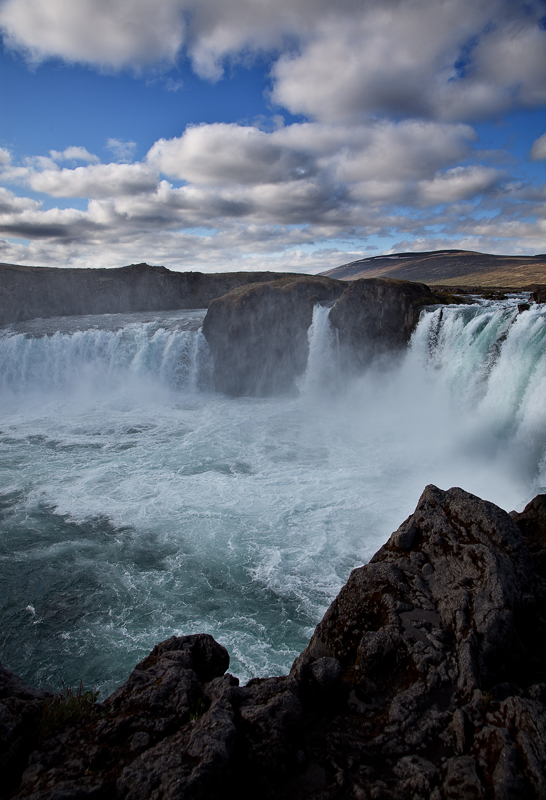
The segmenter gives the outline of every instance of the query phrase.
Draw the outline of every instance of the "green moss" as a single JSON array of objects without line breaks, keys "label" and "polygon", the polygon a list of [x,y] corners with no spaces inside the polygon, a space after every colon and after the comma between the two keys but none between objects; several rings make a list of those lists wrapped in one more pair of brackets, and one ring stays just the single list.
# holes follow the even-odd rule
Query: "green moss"
[{"label": "green moss", "polygon": [[202,717],[206,710],[206,706],[203,698],[199,698],[196,703],[193,712],[190,713],[190,720],[195,721]]},{"label": "green moss", "polygon": [[43,739],[48,737],[67,725],[78,723],[90,716],[93,712],[99,693],[98,691],[84,690],[82,681],[78,688],[74,690],[63,685],[63,691],[52,698],[45,706],[39,725],[39,736]]}]

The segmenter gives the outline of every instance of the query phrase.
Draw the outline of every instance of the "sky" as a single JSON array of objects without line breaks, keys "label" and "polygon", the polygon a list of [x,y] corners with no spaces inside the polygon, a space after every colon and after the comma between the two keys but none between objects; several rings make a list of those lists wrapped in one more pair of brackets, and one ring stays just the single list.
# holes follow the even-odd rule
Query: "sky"
[{"label": "sky", "polygon": [[453,248],[512,254],[546,253],[546,0],[314,0],[0,0],[0,262],[65,267],[117,267],[141,261],[183,271],[269,270],[316,273],[360,258],[397,252]]}]

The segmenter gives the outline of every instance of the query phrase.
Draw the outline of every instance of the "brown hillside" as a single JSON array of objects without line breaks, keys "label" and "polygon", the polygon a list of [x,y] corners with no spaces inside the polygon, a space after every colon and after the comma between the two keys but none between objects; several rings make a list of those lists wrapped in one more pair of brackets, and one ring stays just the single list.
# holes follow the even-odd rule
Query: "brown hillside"
[{"label": "brown hillside", "polygon": [[389,256],[379,256],[355,261],[321,273],[322,275],[343,280],[352,280],[363,278],[387,277],[422,282],[431,285],[453,286],[462,284],[468,285],[523,288],[529,286],[546,283],[546,254],[531,256],[496,255],[460,250],[443,250],[439,251],[394,254]]}]

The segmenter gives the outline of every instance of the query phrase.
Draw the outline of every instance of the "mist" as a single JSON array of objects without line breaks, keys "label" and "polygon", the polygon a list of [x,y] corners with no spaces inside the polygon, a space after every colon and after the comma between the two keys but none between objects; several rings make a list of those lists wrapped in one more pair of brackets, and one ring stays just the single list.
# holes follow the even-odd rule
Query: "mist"
[{"label": "mist", "polygon": [[3,330],[0,336],[2,422],[0,457],[4,535],[0,551],[6,583],[1,605],[4,663],[31,683],[54,687],[81,680],[106,694],[156,642],[173,634],[208,632],[230,649],[231,671],[242,679],[286,671],[352,569],[368,560],[413,508],[425,485],[459,486],[509,509],[519,509],[545,486],[546,418],[546,310],[536,305],[519,314],[516,299],[424,311],[407,351],[375,359],[363,372],[343,372],[337,338],[325,307],[316,306],[308,336],[309,350],[305,368],[291,392],[271,397],[228,397],[212,390],[212,363],[200,326],[205,312],[174,312],[38,321]]}]

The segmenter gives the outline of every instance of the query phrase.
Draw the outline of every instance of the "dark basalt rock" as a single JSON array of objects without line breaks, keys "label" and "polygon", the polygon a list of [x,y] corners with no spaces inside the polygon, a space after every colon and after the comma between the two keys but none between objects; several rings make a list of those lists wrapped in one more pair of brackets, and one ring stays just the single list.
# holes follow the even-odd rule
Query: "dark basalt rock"
[{"label": "dark basalt rock", "polygon": [[420,313],[425,307],[439,303],[462,302],[462,300],[442,292],[434,291],[424,284],[384,278],[354,280],[350,283],[330,313],[330,323],[338,330],[342,361],[349,368],[358,368],[366,365],[375,357],[405,348],[419,320]]},{"label": "dark basalt rock", "polygon": [[234,290],[211,303],[203,324],[203,332],[211,349],[214,365],[213,375],[216,390],[234,396],[245,395],[264,396],[293,391],[295,379],[305,370],[308,353],[307,331],[311,323],[315,303],[332,301],[341,296],[346,283],[325,278],[299,275],[284,277],[269,283],[249,284]]},{"label": "dark basalt rock", "polygon": [[523,536],[525,543],[533,555],[535,566],[535,570],[542,578],[546,579],[546,494],[542,494],[535,497],[525,508],[522,513],[512,512],[510,515],[518,526]]},{"label": "dark basalt rock", "polygon": [[356,280],[350,283],[312,276],[288,276],[273,282],[243,286],[212,302],[204,320],[203,331],[211,349],[214,363],[214,383],[217,390],[233,396],[246,395],[264,396],[293,391],[296,379],[304,372],[308,354],[307,332],[312,320],[313,304],[336,302],[330,313],[330,321],[339,334],[342,367],[349,369],[366,367],[375,356],[404,348],[417,324],[422,309],[436,303],[467,302],[444,292],[432,292],[427,286],[406,281],[385,279]]},{"label": "dark basalt rock", "polygon": [[[368,564],[354,571],[317,628],[306,651],[297,658],[288,676],[253,680],[243,687],[226,672],[228,653],[208,635],[175,637],[157,646],[135,669],[126,684],[84,718],[39,740],[27,734],[45,700],[5,672],[0,674],[0,726],[4,773],[13,782],[7,796],[37,800],[92,797],[102,800],[238,797],[242,800],[373,800],[546,799],[546,585],[536,557],[544,550],[546,495],[539,496],[520,514],[509,515],[497,507],[457,488],[445,492],[429,485],[414,511]],[[19,718],[16,736],[5,723],[25,708],[15,703],[36,703],[28,719]],[[19,736],[19,765],[4,755]],[[27,764],[21,776],[23,750]]]},{"label": "dark basalt rock", "polygon": [[531,300],[537,303],[546,303],[546,285],[536,285],[538,286],[529,287],[532,289],[531,294]]},{"label": "dark basalt rock", "polygon": [[5,264],[0,264],[0,326],[35,318],[90,314],[123,313],[199,308],[207,308],[212,300],[239,286],[252,282],[270,281],[281,276],[277,273],[264,272],[250,273],[241,272],[212,274],[170,271],[164,267],[141,263],[113,269],[94,269],[33,267]]},{"label": "dark basalt rock", "polygon": [[1,782],[0,795],[16,788],[21,772],[25,768],[29,753],[35,745],[35,730],[41,717],[47,701],[53,697],[52,693],[28,687],[20,678],[0,666],[0,768]]}]

